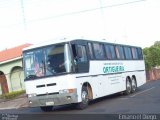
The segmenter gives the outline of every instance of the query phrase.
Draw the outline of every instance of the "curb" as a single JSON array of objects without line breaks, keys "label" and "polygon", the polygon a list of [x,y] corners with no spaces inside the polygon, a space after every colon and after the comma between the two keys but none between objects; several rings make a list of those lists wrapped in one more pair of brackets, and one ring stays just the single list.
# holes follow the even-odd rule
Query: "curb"
[{"label": "curb", "polygon": [[19,107],[6,107],[4,108],[0,108],[0,110],[4,110],[11,109],[19,109]]}]

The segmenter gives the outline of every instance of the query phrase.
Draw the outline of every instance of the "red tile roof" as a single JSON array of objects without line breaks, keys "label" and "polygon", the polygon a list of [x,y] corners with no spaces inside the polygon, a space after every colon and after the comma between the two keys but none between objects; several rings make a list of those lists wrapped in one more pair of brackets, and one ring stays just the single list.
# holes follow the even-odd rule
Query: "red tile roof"
[{"label": "red tile roof", "polygon": [[19,57],[21,57],[22,53],[22,49],[27,47],[33,44],[29,44],[27,43],[13,48],[12,48],[1,51],[0,52],[0,62],[2,62],[13,59]]}]

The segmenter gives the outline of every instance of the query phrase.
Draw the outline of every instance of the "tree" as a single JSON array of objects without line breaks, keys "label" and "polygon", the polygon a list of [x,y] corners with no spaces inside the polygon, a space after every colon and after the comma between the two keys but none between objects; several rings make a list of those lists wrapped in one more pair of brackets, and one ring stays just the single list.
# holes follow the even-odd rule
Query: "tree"
[{"label": "tree", "polygon": [[150,58],[149,55],[149,48],[144,48],[143,50],[144,58],[145,62],[146,70],[150,70],[152,65],[151,66],[151,61],[148,59]]},{"label": "tree", "polygon": [[160,47],[160,41],[155,41],[154,44],[155,47]]},{"label": "tree", "polygon": [[154,45],[148,48],[144,48],[143,50],[145,61],[146,69],[148,70],[152,68],[153,67],[155,67],[160,66],[160,41],[156,41]]},{"label": "tree", "polygon": [[160,66],[160,49],[156,47],[153,47],[153,46],[149,48],[149,60],[151,63],[152,67]]}]

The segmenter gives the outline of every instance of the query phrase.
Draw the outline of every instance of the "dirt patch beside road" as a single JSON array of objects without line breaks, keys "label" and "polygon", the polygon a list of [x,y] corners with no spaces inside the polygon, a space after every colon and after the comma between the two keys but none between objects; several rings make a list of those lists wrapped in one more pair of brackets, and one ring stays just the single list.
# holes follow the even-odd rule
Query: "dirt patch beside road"
[{"label": "dirt patch beside road", "polygon": [[17,109],[23,107],[28,107],[29,106],[27,97],[25,96],[21,97],[19,97],[15,99],[11,100],[4,101],[0,102],[0,109]]}]

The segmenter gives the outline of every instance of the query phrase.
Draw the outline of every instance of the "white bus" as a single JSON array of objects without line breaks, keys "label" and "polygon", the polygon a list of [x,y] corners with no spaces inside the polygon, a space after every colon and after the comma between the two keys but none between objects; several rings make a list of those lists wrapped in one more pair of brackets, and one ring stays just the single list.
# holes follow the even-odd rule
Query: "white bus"
[{"label": "white bus", "polygon": [[58,41],[54,41],[47,43],[36,45],[31,46],[23,50],[23,60],[24,68],[26,93],[27,93],[30,106],[33,107],[39,106],[43,111],[51,111],[54,106],[69,104],[76,104],[77,108],[83,109],[87,107],[90,100],[120,92],[124,92],[125,94],[129,94],[135,92],[136,88],[146,83],[145,66],[142,53],[142,49],[139,47],[117,44],[109,43],[104,40],[96,40],[74,39],[66,39]]}]

